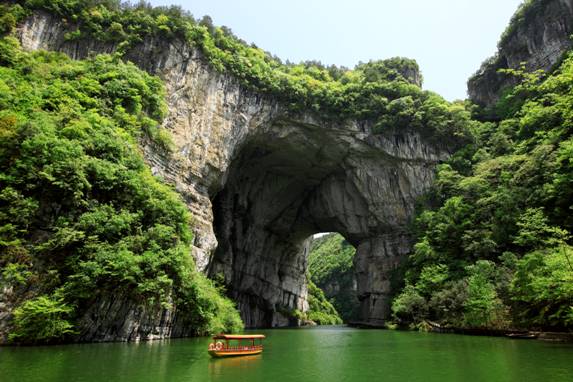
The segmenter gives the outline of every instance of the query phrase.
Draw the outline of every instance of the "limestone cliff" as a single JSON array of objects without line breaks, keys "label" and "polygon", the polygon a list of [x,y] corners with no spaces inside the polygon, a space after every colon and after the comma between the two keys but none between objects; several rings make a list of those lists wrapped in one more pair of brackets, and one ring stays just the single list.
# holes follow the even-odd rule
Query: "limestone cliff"
[{"label": "limestone cliff", "polygon": [[524,62],[528,71],[544,70],[549,71],[561,58],[564,52],[572,46],[571,37],[573,30],[573,0],[534,0],[525,2],[514,16],[510,25],[498,45],[498,53],[486,61],[478,71],[468,82],[468,93],[471,100],[482,106],[490,107],[494,105],[504,90],[516,84],[515,78],[503,73],[499,73],[499,69],[517,69]]},{"label": "limestone cliff", "polygon": [[[436,164],[448,157],[453,149],[413,129],[387,129],[381,134],[373,134],[370,123],[354,120],[328,121],[310,112],[292,114],[276,100],[245,90],[236,79],[213,70],[199,51],[180,40],[167,41],[150,37],[127,52],[124,57],[163,79],[167,88],[169,113],[163,125],[174,137],[176,155],[167,156],[149,144],[142,144],[145,156],[154,173],[173,185],[184,198],[195,218],[194,256],[200,269],[214,275],[223,274],[230,295],[236,300],[247,327],[296,325],[286,312],[296,309],[304,311],[308,308],[305,271],[309,236],[316,232],[335,231],[344,235],[357,249],[355,264],[363,320],[376,324],[388,317],[392,273],[410,251],[411,242],[407,227],[414,213],[414,203],[432,184]],[[102,301],[91,309],[82,320],[86,340],[105,340],[159,338],[186,334],[174,312],[130,304],[119,296],[110,296],[109,301]],[[118,46],[93,40],[70,41],[65,38],[66,26],[57,18],[45,13],[36,13],[19,26],[18,35],[25,49],[58,50],[80,60],[94,53],[113,53]]]}]

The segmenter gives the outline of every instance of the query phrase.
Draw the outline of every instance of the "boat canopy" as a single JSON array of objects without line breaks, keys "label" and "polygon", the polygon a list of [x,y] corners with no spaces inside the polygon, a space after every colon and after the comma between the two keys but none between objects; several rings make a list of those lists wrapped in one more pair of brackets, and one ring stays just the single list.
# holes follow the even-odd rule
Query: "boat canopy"
[{"label": "boat canopy", "polygon": [[265,337],[266,336],[260,334],[246,335],[236,335],[220,334],[213,337],[214,340],[222,339],[227,340],[233,340],[252,339],[264,339]]}]

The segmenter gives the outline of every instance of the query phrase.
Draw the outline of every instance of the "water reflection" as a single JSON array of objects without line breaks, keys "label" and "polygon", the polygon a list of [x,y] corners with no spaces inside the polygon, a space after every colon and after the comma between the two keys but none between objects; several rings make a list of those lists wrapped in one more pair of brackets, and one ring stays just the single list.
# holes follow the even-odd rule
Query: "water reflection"
[{"label": "water reflection", "polygon": [[238,374],[242,375],[249,373],[257,372],[260,367],[263,355],[244,356],[223,358],[211,358],[208,365],[209,375],[213,378],[227,378]]}]

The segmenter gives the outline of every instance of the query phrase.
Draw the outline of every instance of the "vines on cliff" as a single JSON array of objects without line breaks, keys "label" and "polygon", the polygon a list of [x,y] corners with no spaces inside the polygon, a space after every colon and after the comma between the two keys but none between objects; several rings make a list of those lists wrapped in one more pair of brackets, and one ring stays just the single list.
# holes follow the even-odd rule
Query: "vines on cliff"
[{"label": "vines on cliff", "polygon": [[73,61],[63,54],[44,52],[24,53],[15,38],[5,36],[0,41],[0,285],[18,292],[14,317],[14,325],[9,337],[14,342],[51,342],[73,337],[80,329],[78,322],[89,305],[98,299],[120,293],[152,310],[177,308],[177,313],[196,334],[237,329],[243,325],[231,301],[223,297],[207,278],[196,271],[190,252],[192,241],[190,214],[178,194],[155,177],[144,163],[136,142],[144,137],[168,144],[159,127],[166,110],[162,82],[115,56],[102,55],[83,61]]}]

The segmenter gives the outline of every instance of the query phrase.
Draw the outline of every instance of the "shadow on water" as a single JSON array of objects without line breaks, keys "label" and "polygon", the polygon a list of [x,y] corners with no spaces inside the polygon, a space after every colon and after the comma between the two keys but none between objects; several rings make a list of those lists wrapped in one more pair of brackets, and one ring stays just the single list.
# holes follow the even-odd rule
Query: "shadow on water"
[{"label": "shadow on water", "polygon": [[208,338],[185,339],[129,344],[90,344],[44,347],[0,348],[0,382],[35,382],[72,381],[76,382],[151,381],[247,381],[251,382],[266,381],[404,381],[412,382],[483,381],[491,382],[536,381],[569,382],[573,373],[573,345],[488,337],[476,337],[447,334],[430,334],[381,330],[363,330],[341,327],[321,327],[309,329],[285,329],[260,331],[266,335],[265,350],[262,355],[212,360],[207,354]]},{"label": "shadow on water", "polygon": [[256,374],[260,373],[262,364],[262,355],[254,355],[252,356],[247,356],[227,358],[217,359],[210,359],[208,364],[209,376],[214,380],[227,378],[231,374],[238,374],[242,375],[247,373],[252,374],[252,373]]}]

